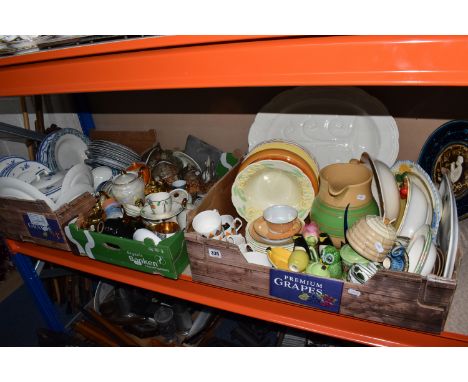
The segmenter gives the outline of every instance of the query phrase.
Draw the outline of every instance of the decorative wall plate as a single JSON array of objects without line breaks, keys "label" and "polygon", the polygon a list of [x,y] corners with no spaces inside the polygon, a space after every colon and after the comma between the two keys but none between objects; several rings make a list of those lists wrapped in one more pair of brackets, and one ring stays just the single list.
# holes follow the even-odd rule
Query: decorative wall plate
[{"label": "decorative wall plate", "polygon": [[419,155],[418,162],[423,169],[429,174],[433,182],[438,186],[442,180],[442,174],[441,169],[444,168],[450,171],[449,177],[455,197],[456,201],[458,217],[461,220],[468,217],[468,121],[460,120],[454,120],[444,124],[434,131],[427,139]]}]

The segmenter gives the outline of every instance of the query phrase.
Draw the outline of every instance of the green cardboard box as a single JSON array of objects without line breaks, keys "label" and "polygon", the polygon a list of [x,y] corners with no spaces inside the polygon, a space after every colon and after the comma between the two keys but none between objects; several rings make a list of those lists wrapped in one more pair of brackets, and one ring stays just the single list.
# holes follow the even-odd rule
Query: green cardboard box
[{"label": "green cardboard box", "polygon": [[122,238],[86,230],[79,229],[74,223],[70,223],[65,229],[65,233],[81,255],[85,255],[93,259],[140,271],[153,274],[159,274],[168,278],[177,279],[179,275],[183,272],[189,263],[186,243],[183,232],[179,232],[172,236],[162,241],[155,246],[152,240],[147,239],[143,242]]}]

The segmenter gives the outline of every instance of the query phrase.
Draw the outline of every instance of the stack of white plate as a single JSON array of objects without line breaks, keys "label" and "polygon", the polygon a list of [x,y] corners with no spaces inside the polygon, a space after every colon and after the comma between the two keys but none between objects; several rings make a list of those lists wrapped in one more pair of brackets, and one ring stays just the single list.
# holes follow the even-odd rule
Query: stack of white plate
[{"label": "stack of white plate", "polygon": [[53,171],[58,171],[70,169],[72,167],[76,164],[83,163],[87,157],[86,154],[87,147],[91,140],[77,130],[69,128],[65,128],[48,134],[46,137],[41,143],[36,154],[36,160],[48,167]]},{"label": "stack of white plate", "polygon": [[141,157],[133,150],[123,145],[103,140],[96,140],[89,143],[87,153],[89,159],[85,160],[85,163],[93,167],[102,166],[107,166],[113,169],[124,170],[129,167],[132,163],[141,161]]}]

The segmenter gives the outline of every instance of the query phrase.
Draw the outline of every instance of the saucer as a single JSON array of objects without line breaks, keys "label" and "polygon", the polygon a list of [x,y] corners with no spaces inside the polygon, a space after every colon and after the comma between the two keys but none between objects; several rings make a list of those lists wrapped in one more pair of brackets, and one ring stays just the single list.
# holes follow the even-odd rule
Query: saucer
[{"label": "saucer", "polygon": [[140,215],[145,219],[152,221],[156,221],[169,219],[179,214],[184,208],[181,204],[174,202],[173,203],[171,211],[163,214],[159,214],[153,213],[151,206],[147,205],[141,209]]},{"label": "saucer", "polygon": [[293,239],[292,236],[287,238],[283,239],[274,240],[263,237],[256,232],[252,224],[248,222],[248,225],[246,229],[250,235],[252,239],[253,239],[257,242],[268,245],[273,246],[282,246],[287,245],[293,243]]},{"label": "saucer", "polygon": [[261,216],[254,221],[252,225],[257,234],[267,239],[274,240],[279,240],[291,237],[296,234],[302,229],[302,225],[300,219],[296,218],[293,222],[293,227],[288,231],[284,233],[274,233],[270,231],[264,218]]}]

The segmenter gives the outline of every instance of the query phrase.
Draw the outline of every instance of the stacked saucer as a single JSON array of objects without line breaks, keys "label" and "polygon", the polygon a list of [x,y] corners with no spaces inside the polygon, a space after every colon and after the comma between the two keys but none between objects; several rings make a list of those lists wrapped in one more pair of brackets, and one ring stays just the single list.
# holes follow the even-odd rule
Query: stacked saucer
[{"label": "stacked saucer", "polygon": [[282,247],[293,251],[294,243],[293,236],[300,233],[304,225],[304,221],[298,218],[294,220],[292,228],[288,232],[280,233],[272,232],[268,227],[264,218],[260,217],[255,220],[247,224],[246,233],[246,239],[253,249],[260,252],[266,253],[266,248],[271,247]]},{"label": "stacked saucer", "polygon": [[158,222],[177,218],[175,217],[185,209],[181,204],[174,200],[172,203],[171,210],[165,213],[156,213],[154,209],[152,209],[150,205],[146,205],[142,208],[140,212],[140,216],[145,220],[152,222]]},{"label": "stacked saucer", "polygon": [[123,145],[103,140],[95,140],[88,144],[88,149],[86,152],[89,158],[85,160],[85,163],[93,167],[102,166],[107,166],[113,169],[124,170],[130,166],[133,162],[141,162],[141,157],[134,151],[128,147]]}]

